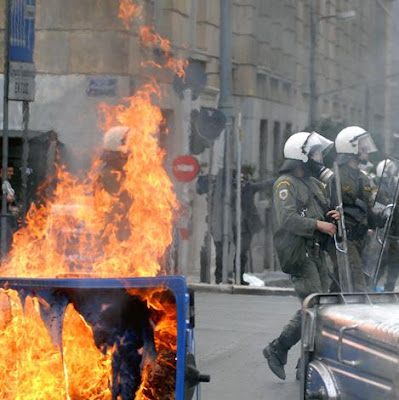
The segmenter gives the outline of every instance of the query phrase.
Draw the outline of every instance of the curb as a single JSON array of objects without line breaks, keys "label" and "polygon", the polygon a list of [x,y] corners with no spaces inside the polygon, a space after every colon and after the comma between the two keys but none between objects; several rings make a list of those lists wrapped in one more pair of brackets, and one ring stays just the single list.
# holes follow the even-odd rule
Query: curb
[{"label": "curb", "polygon": [[269,286],[261,287],[247,286],[226,284],[222,284],[216,285],[217,284],[195,283],[189,283],[188,286],[196,292],[224,293],[230,294],[255,295],[270,296],[274,295],[279,296],[295,296],[295,292],[293,288],[286,288]]}]

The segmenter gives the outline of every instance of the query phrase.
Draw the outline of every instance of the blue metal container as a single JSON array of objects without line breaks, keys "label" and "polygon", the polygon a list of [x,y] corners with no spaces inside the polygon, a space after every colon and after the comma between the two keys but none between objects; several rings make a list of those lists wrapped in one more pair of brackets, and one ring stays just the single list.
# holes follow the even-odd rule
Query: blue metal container
[{"label": "blue metal container", "polygon": [[[62,308],[77,297],[86,298],[91,301],[93,294],[110,293],[125,293],[127,289],[152,289],[163,288],[169,290],[173,295],[175,299],[177,322],[176,378],[175,399],[180,400],[191,398],[194,394],[196,385],[201,381],[209,381],[209,377],[201,375],[195,368],[194,349],[194,300],[193,295],[190,291],[183,276],[164,276],[160,277],[120,278],[70,278],[48,279],[12,278],[0,278],[0,286],[18,291],[22,299],[28,295],[46,297],[54,310],[47,320],[54,320],[57,314],[63,315]],[[192,378],[187,383],[187,374]],[[47,319],[42,313],[42,319]],[[57,325],[62,326],[62,322]],[[192,372],[187,373],[188,369]]]}]

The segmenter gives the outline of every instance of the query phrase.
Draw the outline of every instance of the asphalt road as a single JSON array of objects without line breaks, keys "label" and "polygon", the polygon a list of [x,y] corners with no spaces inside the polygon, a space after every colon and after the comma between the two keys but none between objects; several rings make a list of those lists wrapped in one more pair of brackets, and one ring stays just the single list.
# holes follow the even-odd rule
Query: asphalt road
[{"label": "asphalt road", "polygon": [[196,339],[196,353],[197,365],[201,372],[211,374],[211,382],[201,384],[201,400],[294,400],[299,398],[299,383],[295,379],[295,368],[299,355],[299,343],[290,351],[286,368],[287,380],[282,382],[270,371],[262,354],[262,350],[268,342],[278,336],[282,328],[300,305],[296,297],[274,296],[234,295],[219,293],[196,293],[196,327],[195,331]]}]

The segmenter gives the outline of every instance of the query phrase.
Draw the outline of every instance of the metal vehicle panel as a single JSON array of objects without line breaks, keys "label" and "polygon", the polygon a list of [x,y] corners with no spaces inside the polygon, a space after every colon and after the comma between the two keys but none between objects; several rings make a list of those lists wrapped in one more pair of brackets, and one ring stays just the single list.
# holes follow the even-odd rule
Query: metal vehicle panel
[{"label": "metal vehicle panel", "polygon": [[333,294],[308,296],[303,305],[303,315],[301,359],[301,392],[300,399],[363,399],[399,399],[398,383],[399,379],[399,299],[397,294]]}]

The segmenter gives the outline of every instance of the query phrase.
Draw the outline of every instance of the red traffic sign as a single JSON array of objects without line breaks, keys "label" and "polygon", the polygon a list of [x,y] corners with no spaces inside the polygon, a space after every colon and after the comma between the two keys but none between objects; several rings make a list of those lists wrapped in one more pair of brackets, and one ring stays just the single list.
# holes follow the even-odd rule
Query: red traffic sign
[{"label": "red traffic sign", "polygon": [[196,158],[190,155],[182,155],[177,157],[173,161],[173,174],[175,178],[179,181],[184,182],[189,182],[193,180],[198,174],[199,170],[199,164]]}]

